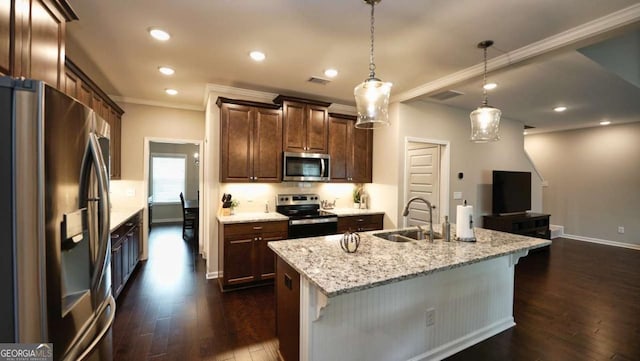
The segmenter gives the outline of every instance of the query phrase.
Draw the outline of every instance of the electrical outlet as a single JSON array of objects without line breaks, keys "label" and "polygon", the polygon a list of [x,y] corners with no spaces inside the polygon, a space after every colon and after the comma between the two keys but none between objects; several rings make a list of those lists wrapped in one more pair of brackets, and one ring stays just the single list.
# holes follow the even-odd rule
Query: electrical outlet
[{"label": "electrical outlet", "polygon": [[625,233],[625,229],[624,226],[618,226],[618,232],[619,234],[623,234]]},{"label": "electrical outlet", "polygon": [[127,188],[129,189],[126,189],[125,193],[127,197],[134,197],[135,195],[135,189],[131,188]]},{"label": "electrical outlet", "polygon": [[454,200],[458,200],[462,199],[462,192],[453,192],[453,198]]},{"label": "electrical outlet", "polygon": [[435,310],[434,308],[430,308],[426,310],[426,327],[429,327],[434,325],[435,323]]}]

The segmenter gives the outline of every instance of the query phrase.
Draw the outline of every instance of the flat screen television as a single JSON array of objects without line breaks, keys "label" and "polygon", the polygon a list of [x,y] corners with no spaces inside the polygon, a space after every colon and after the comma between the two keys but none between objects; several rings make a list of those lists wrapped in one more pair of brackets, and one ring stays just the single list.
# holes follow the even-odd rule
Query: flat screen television
[{"label": "flat screen television", "polygon": [[523,213],[531,209],[531,172],[509,171],[505,171],[493,170],[492,201],[492,214]]}]

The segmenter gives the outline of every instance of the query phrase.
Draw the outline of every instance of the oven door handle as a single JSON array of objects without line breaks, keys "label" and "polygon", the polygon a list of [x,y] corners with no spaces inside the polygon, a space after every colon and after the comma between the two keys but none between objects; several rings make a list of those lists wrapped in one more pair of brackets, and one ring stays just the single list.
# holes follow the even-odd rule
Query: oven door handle
[{"label": "oven door handle", "polygon": [[319,224],[326,223],[337,223],[338,219],[337,217],[329,217],[327,218],[317,218],[307,219],[291,220],[289,221],[289,225],[293,226],[298,225]]}]

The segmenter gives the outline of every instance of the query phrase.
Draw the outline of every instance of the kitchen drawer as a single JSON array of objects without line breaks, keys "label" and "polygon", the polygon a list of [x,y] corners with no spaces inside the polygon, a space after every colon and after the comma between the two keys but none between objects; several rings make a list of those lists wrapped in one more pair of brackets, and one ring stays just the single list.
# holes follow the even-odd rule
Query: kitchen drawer
[{"label": "kitchen drawer", "polygon": [[269,222],[262,222],[244,223],[224,224],[224,233],[225,237],[229,236],[238,235],[242,235],[260,233],[282,232],[286,234],[288,229],[288,221],[273,221]]},{"label": "kitchen drawer", "polygon": [[368,231],[379,230],[383,229],[383,214],[369,214],[371,215],[348,216],[338,218],[338,232],[343,233],[348,231],[353,232],[361,232]]}]

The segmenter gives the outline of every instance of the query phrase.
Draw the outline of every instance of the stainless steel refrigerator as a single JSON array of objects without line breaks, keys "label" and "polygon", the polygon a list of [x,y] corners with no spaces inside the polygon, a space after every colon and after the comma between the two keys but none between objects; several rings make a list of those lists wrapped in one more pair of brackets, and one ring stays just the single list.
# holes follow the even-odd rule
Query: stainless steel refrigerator
[{"label": "stainless steel refrigerator", "polygon": [[115,315],[115,301],[111,292],[109,219],[109,125],[89,108],[40,81],[0,77],[0,202],[0,277],[2,281],[0,295],[0,343],[52,343],[54,360],[112,360],[111,326]]}]

